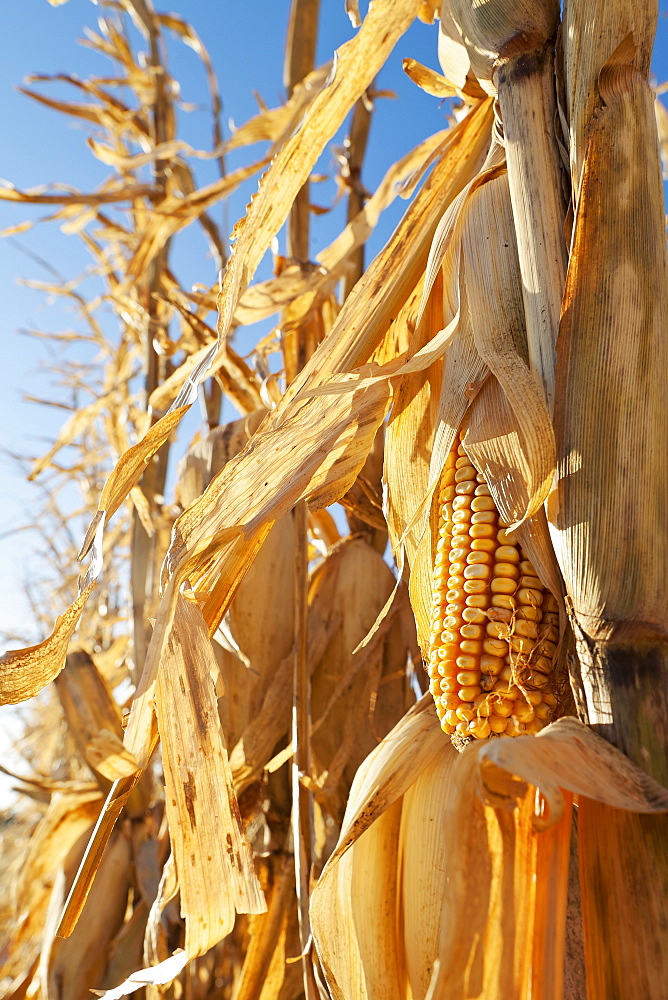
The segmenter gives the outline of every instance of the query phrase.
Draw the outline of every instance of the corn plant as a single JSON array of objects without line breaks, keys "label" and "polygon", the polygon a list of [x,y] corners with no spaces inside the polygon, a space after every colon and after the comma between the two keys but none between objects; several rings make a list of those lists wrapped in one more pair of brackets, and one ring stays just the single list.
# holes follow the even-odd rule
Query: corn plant
[{"label": "corn plant", "polygon": [[[649,67],[658,11],[651,2],[520,0],[375,0],[362,21],[356,2],[345,4],[356,31],[329,66],[315,67],[318,2],[292,0],[286,51],[286,102],[248,121],[227,141],[214,129],[215,155],[262,138],[272,144],[266,157],[200,188],[178,135],[161,37],[170,30],[196,48],[208,72],[215,118],[220,104],[211,60],[193,28],[142,0],[123,0],[147,47],[140,59],[113,4],[89,44],[116,60],[137,104],[125,106],[101,79],[75,82],[92,100],[85,115],[105,132],[93,147],[115,173],[89,195],[0,190],[0,196],[30,203],[50,198],[87,242],[123,326],[94,402],[74,413],[34,472],[43,475],[65,444],[85,450],[91,421],[102,413],[106,437],[95,443],[110,472],[91,506],[78,590],[44,642],[3,656],[0,697],[12,705],[54,688],[77,764],[64,778],[30,778],[48,803],[16,871],[14,911],[6,908],[6,996],[82,996],[97,988],[110,1000],[143,988],[200,997],[467,1000],[664,997],[668,968],[666,575],[668,540],[665,506],[668,428],[663,383],[668,285],[659,147]],[[435,98],[455,98],[451,123],[392,165],[372,195],[359,186],[376,76],[417,15],[432,25],[442,73],[406,58],[406,73]],[[348,141],[339,180],[349,199],[346,228],[311,262],[308,184],[323,149],[349,118]],[[220,286],[186,291],[169,266],[170,244],[190,222],[202,226],[222,265]],[[169,440],[200,392],[208,423],[181,459],[173,501],[164,498]],[[101,594],[125,546],[133,628],[104,628]],[[234,229],[232,253],[207,211],[264,166],[257,192]],[[391,238],[365,268],[364,245],[400,183],[412,199]],[[277,314],[276,328],[244,359],[233,347],[237,329]],[[284,225],[289,257],[275,260],[275,277],[252,283],[261,261]],[[234,403],[240,419],[218,426],[222,394]],[[139,394],[129,372],[139,358],[146,378]],[[123,225],[103,206],[126,204]],[[123,705],[113,693],[121,680],[131,692]]]}]

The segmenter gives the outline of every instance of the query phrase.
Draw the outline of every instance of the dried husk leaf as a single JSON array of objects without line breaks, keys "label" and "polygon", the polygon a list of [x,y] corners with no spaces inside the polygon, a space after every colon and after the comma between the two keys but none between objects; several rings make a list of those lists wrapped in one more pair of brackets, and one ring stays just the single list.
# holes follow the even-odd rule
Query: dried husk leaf
[{"label": "dried husk leaf", "polygon": [[[420,879],[429,886],[429,865],[437,869],[431,877],[448,883],[437,904],[422,908],[422,934],[408,934],[409,950],[405,957],[414,995],[459,1000],[481,995],[494,1000],[535,996],[559,998],[563,973],[572,794],[578,794],[581,809],[594,801],[613,804],[623,817],[641,814],[655,823],[661,819],[654,814],[668,811],[668,792],[600,737],[574,718],[563,718],[536,736],[481,742],[458,754],[442,739],[431,744],[428,734],[439,737],[436,714],[421,712],[424,699],[362,765],[353,787],[341,838],[313,894],[313,927],[317,947],[327,954],[329,981],[347,981],[346,956],[327,951],[326,933],[336,933],[325,920],[343,876],[337,871],[348,850],[354,867],[358,843],[375,824],[378,801],[398,801],[389,791],[397,774],[383,750],[395,740],[398,749],[411,721],[424,720],[423,742],[413,744],[414,780],[400,786],[404,799],[401,851],[397,861],[405,882],[416,867]],[[580,872],[593,888],[605,881],[605,891],[624,885],[636,908],[644,896],[632,896],[631,885],[608,856],[605,863]],[[409,904],[417,908],[420,900],[412,885],[397,902],[399,927],[410,927]],[[418,801],[424,816],[439,814],[444,820],[427,825],[434,838],[422,871],[420,857],[425,851],[426,822],[417,822]],[[359,943],[352,941],[348,949],[360,956]],[[431,983],[427,984],[428,966],[435,968]],[[435,943],[431,955],[424,949],[427,941]],[[437,895],[424,892],[430,903]]]},{"label": "dried husk leaf", "polygon": [[362,1000],[399,1000],[405,995],[398,940],[396,905],[399,866],[397,852],[403,803],[399,800],[389,807],[355,843],[355,848],[343,856],[329,877],[326,892],[320,890],[324,874],[312,894],[311,921],[321,963],[331,995],[336,1000],[348,1000],[351,996]]},{"label": "dried husk leaf", "polygon": [[[667,366],[668,278],[665,243],[663,198],[652,93],[639,71],[630,64],[610,67],[600,83],[604,104],[592,119],[560,331],[557,378],[560,402],[554,417],[559,453],[558,483],[548,508],[555,546],[574,611],[586,635],[605,638],[633,622],[638,629],[668,631],[668,615],[664,598],[668,543],[664,486],[668,478],[668,414],[663,373]],[[622,198],[618,180],[624,178]]]},{"label": "dried husk leaf", "polygon": [[167,642],[165,659],[158,672],[156,686],[156,710],[161,741],[166,793],[166,809],[181,894],[181,912],[186,921],[185,950],[191,958],[206,951],[231,931],[237,912],[263,912],[266,906],[254,869],[250,849],[244,838],[218,713],[213,678],[217,668],[203,617],[194,603],[178,598],[173,629]]},{"label": "dried husk leaf", "polygon": [[407,688],[405,669],[409,645],[402,633],[401,604],[407,600],[405,590],[400,593],[372,642],[357,653],[353,653],[369,631],[394,588],[395,580],[385,561],[364,539],[352,536],[342,541],[313,573],[309,590],[309,603],[320,607],[327,620],[336,619],[339,623],[314,671],[312,682],[312,756],[315,772],[326,779],[320,794],[339,825],[353,777],[362,761],[403,716],[413,699]]},{"label": "dried husk leaf", "polygon": [[122,750],[121,712],[108,685],[87,653],[78,649],[68,655],[64,669],[54,681],[70,732],[78,751],[93,770],[102,773],[99,766],[102,759],[97,751],[91,752],[91,742],[104,730],[108,737],[115,736]]},{"label": "dried husk leaf", "polygon": [[92,590],[92,582],[82,591],[74,602],[62,616],[58,616],[53,631],[50,636],[39,644],[15,651],[5,653],[0,659],[0,704],[15,704],[33,697],[57,676],[65,665],[67,646],[78,624],[84,606]]},{"label": "dried husk leaf", "polygon": [[[123,922],[127,908],[131,871],[131,846],[129,822],[116,830],[101,863],[97,878],[84,909],[81,920],[71,937],[64,939],[53,936],[54,926],[44,942],[40,963],[43,996],[49,1000],[77,1000],[100,985],[106,968],[109,946]],[[64,880],[57,883],[50,904],[54,917],[58,916],[70,883],[78,868],[85,845],[84,838],[70,853],[64,864]]]},{"label": "dried husk leaf", "polygon": [[658,5],[652,0],[638,0],[632,4],[619,0],[566,0],[563,8],[565,87],[570,133],[571,169],[574,203],[578,202],[588,138],[588,126],[600,100],[598,84],[600,71],[623,42],[631,35],[634,49],[629,61],[648,79],[651,57],[657,25]]},{"label": "dried husk leaf", "polygon": [[89,830],[97,817],[103,800],[99,790],[77,793],[55,793],[44,816],[31,837],[27,855],[19,876],[15,892],[16,906],[12,935],[6,947],[7,958],[3,967],[3,974],[11,983],[6,992],[10,993],[28,978],[41,949],[43,932],[55,873],[79,838]]},{"label": "dried husk leaf", "polygon": [[451,770],[459,755],[449,740],[443,740],[438,752],[403,796],[399,845],[403,939],[407,977],[414,1000],[425,1000],[434,971],[434,961],[439,951],[441,931],[441,913],[452,875],[450,856],[443,848],[444,831],[451,830],[456,834]]},{"label": "dried husk leaf", "polygon": [[[491,437],[500,398],[495,393],[493,380],[489,380],[473,401],[470,421],[474,421],[476,410],[485,410],[486,432],[479,436],[473,460],[483,461],[481,471],[490,473],[490,485],[502,517],[513,524],[533,515],[541,508],[551,487],[555,468],[555,444],[551,421],[541,391],[527,366],[521,281],[507,175],[501,175],[476,188],[472,195],[462,232],[462,279],[466,284],[468,306],[476,350],[497,379],[512,413],[505,412],[499,426],[505,429],[495,440]],[[514,433],[509,433],[509,423],[514,426]]]}]

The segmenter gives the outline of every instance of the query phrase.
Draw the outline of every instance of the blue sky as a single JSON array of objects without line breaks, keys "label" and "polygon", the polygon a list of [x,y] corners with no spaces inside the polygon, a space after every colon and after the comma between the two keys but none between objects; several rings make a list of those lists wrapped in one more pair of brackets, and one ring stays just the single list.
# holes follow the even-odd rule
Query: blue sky
[{"label": "blue sky", "polygon": [[[109,72],[109,64],[76,42],[86,24],[94,29],[99,10],[88,0],[73,0],[55,9],[44,0],[5,4],[0,65],[0,122],[4,139],[0,175],[22,189],[60,180],[91,191],[108,173],[84,146],[89,130],[21,96],[14,88],[30,72],[70,72],[82,77]],[[29,253],[48,260],[68,279],[82,272],[90,262],[78,238],[64,236],[52,222],[0,244],[0,291],[3,307],[0,317],[4,364],[0,365],[0,448],[35,455],[46,449],[46,438],[54,435],[64,412],[23,402],[23,393],[59,398],[62,390],[51,385],[41,368],[46,350],[43,342],[20,335],[20,329],[62,330],[76,327],[76,317],[59,302],[50,302],[41,294],[17,284],[19,278],[48,280],[48,275]],[[230,0],[170,0],[165,9],[189,19],[207,45],[219,78],[224,105],[223,122],[229,136],[229,123],[241,124],[257,111],[253,89],[272,107],[283,98],[282,64],[289,0],[235,3]],[[406,55],[436,68],[436,28],[417,22],[397,46],[377,83],[379,88],[396,91],[397,100],[378,100],[362,181],[372,190],[389,164],[430,133],[444,126],[446,109],[407,80],[400,66]],[[0,454],[0,628],[31,635],[30,614],[20,591],[34,564],[32,537],[16,532],[25,519],[36,492],[4,454]],[[180,43],[170,44],[170,70],[182,84],[182,100],[203,106],[181,116],[181,136],[200,149],[210,144],[210,121],[204,75],[197,57]],[[353,32],[342,0],[322,0],[318,62],[324,62]],[[214,281],[216,272],[203,242],[193,231],[175,252],[176,269],[183,283]],[[313,221],[312,256],[328,243],[343,224],[342,209]],[[668,78],[668,4],[662,3],[655,63],[657,79]],[[43,206],[34,211],[0,202],[0,228],[49,213]],[[406,207],[400,200],[387,213],[370,248],[377,251]],[[231,225],[241,214],[257,182],[253,180],[234,195],[226,212]],[[200,185],[215,179],[215,166],[202,160],[196,168]],[[313,186],[313,201],[330,202],[334,188],[330,183]],[[229,169],[249,161],[256,151],[246,149],[229,156]],[[63,85],[42,85],[43,90],[56,97],[73,97]],[[321,172],[331,171],[334,158],[329,147],[317,168]],[[184,443],[198,424],[195,412],[180,436]]]}]

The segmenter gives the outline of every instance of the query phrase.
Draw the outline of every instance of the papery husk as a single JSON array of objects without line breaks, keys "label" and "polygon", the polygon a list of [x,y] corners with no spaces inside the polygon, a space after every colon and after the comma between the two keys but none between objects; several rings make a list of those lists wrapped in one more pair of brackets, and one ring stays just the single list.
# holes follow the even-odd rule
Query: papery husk
[{"label": "papery husk", "polygon": [[237,912],[263,912],[266,906],[254,871],[251,852],[243,834],[218,712],[214,683],[217,668],[201,612],[194,603],[178,598],[174,629],[168,641],[165,660],[161,663],[156,684],[156,710],[161,741],[166,793],[166,809],[181,895],[181,911],[186,921],[185,950],[192,957],[202,954],[231,931]]},{"label": "papery husk", "polygon": [[318,796],[340,824],[351,783],[360,763],[401,718],[415,698],[408,689],[405,667],[411,640],[404,633],[404,623],[399,613],[407,595],[405,589],[397,595],[396,601],[371,643],[353,655],[358,645],[367,634],[394,589],[395,581],[383,558],[362,539],[354,536],[342,541],[313,573],[309,589],[309,605],[319,607],[326,620],[334,618],[338,624],[312,677],[312,723],[311,740],[313,768],[323,783]]},{"label": "papery husk", "polygon": [[668,314],[668,273],[666,265],[663,198],[652,94],[647,83],[629,59],[633,49],[623,44],[599,78],[602,103],[592,118],[560,331],[557,380],[560,402],[554,418],[558,449],[558,483],[547,508],[554,542],[573,609],[590,718],[637,762],[665,781],[665,739],[668,704],[665,680],[668,621],[664,596],[668,546],[665,493],[668,470],[668,417],[662,373],[668,360],[665,332]]},{"label": "papery husk", "polygon": [[[516,246],[508,176],[501,175],[478,187],[471,197],[462,230],[460,283],[466,283],[466,296],[475,347],[502,390],[503,399],[493,392],[494,380],[489,379],[473,400],[468,419],[469,427],[478,422],[482,425],[475,437],[467,437],[469,452],[477,468],[485,474],[501,516],[511,525],[530,517],[541,508],[551,487],[555,468],[555,446],[550,417],[540,389],[528,367],[521,278]],[[502,411],[502,420],[497,419],[499,407]]]},{"label": "papery husk", "polygon": [[5,993],[10,996],[27,987],[35,971],[35,965],[42,946],[42,940],[55,873],[63,863],[71,849],[95,822],[103,801],[101,793],[96,789],[89,789],[83,792],[55,793],[45,814],[32,835],[27,855],[18,878],[15,890],[15,918],[11,937],[6,945],[3,975],[7,979]]},{"label": "papery husk", "polygon": [[565,0],[563,20],[565,87],[570,134],[570,153],[574,203],[578,203],[588,140],[588,129],[594,112],[600,104],[599,75],[603,67],[626,38],[631,35],[635,49],[629,60],[647,80],[649,74],[652,50],[657,26],[658,6],[653,0],[639,0],[631,4],[621,0]]},{"label": "papery husk", "polygon": [[[328,337],[296,383],[319,372],[343,371],[365,361],[385,335],[391,319],[415,285],[427,258],[429,244],[442,210],[475,174],[488,143],[491,125],[491,108],[483,102],[455,128],[449,145],[386,247],[367,270],[364,278],[349,297]],[[154,425],[143,440],[124,455],[103,490],[100,509],[86,537],[82,552],[88,551],[97,536],[89,577],[94,578],[101,565],[101,524],[105,522],[107,509],[114,511],[137,482],[146,463],[173,431],[188,406],[178,406]],[[45,661],[44,674],[49,681],[62,667],[58,634],[53,634],[40,648],[40,659]],[[31,664],[31,649],[6,654],[22,678]],[[377,400],[375,421],[363,450],[369,447],[384,412],[385,399],[375,390],[370,396]],[[295,406],[290,393],[273,418],[273,424],[284,423]],[[42,672],[38,672],[35,682],[24,695],[24,684],[15,700],[33,695],[43,685]],[[217,594],[209,618],[224,614],[225,606]],[[311,421],[324,417],[316,400],[308,408]],[[206,356],[200,361],[198,378],[202,376],[209,364]],[[328,496],[323,495],[323,504],[337,498],[338,491],[333,489]],[[284,510],[289,509],[299,497],[288,497]],[[331,438],[322,445],[326,455],[333,446]],[[77,614],[85,601],[83,597],[71,611]],[[235,584],[241,571],[239,567],[231,576]],[[341,493],[350,485],[350,479],[345,480]],[[397,260],[403,264],[397,273]],[[237,260],[241,252],[237,244]],[[296,464],[302,460],[296,455]]]},{"label": "papery husk", "polygon": [[505,54],[517,38],[523,46],[528,42],[536,45],[544,44],[556,30],[559,19],[559,0],[491,0],[485,4],[468,0],[449,0],[448,6],[470,57],[472,69],[479,81],[492,81],[497,59]]},{"label": "papery husk", "polygon": [[53,935],[64,899],[79,866],[86,841],[83,837],[66,859],[62,872],[62,880],[57,877],[50,903],[50,926],[43,942],[40,963],[41,992],[46,1000],[77,1000],[99,985],[107,966],[108,950],[126,915],[130,887],[132,854],[129,821],[116,829],[101,864],[97,879],[83,912],[83,917],[72,935],[65,940]]},{"label": "papery husk", "polygon": [[[422,934],[398,932],[392,962],[407,963],[414,995],[456,1000],[482,995],[487,1000],[560,998],[565,955],[565,934],[572,795],[578,794],[581,811],[600,803],[629,822],[662,822],[660,814],[668,811],[668,792],[590,729],[571,717],[548,726],[540,735],[482,741],[457,754],[439,733],[438,719],[422,700],[361,767],[353,787],[341,838],[313,893],[312,920],[317,949],[323,954],[328,980],[335,996],[344,995],[348,975],[363,981],[359,941],[347,942],[348,953],[329,947],[330,923],[327,918],[344,874],[356,865],[357,840],[373,832],[377,817],[403,794],[404,817],[397,866],[406,878],[447,883],[436,906],[430,892],[421,910]],[[628,872],[617,868],[613,849],[603,865],[589,864],[588,830],[580,834],[582,892],[624,887],[632,906],[639,905],[650,885],[638,881],[634,890]],[[399,751],[402,735],[423,718],[423,742],[413,742],[413,779],[396,786],[399,761],[387,752],[394,742]],[[403,896],[397,895],[394,927],[405,928],[420,900],[412,884]],[[609,959],[622,942],[607,940],[608,961],[620,976],[622,966]],[[588,945],[587,974],[593,975],[593,949]],[[417,823],[414,813],[420,801],[425,822]],[[358,888],[361,899],[372,887],[365,880]],[[629,982],[641,983],[628,962]],[[427,823],[427,816],[439,814],[443,821]],[[375,956],[370,959],[371,976],[375,975]],[[599,851],[605,843],[599,824]],[[426,969],[435,969],[428,987]],[[655,952],[652,971],[660,968]],[[595,992],[597,1000],[611,993]],[[424,946],[433,941],[430,956]],[[642,995],[632,990],[618,995]],[[343,868],[347,853],[354,855]]]}]

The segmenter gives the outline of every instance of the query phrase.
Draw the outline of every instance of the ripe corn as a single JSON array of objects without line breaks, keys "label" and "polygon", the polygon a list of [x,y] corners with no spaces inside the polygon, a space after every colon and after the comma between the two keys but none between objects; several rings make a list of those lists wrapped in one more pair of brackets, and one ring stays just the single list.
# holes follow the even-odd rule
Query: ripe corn
[{"label": "ripe corn", "polygon": [[458,439],[446,462],[439,493],[439,530],[434,574],[429,669],[430,685],[443,731],[461,738],[485,739],[493,735],[517,736],[523,733],[537,733],[548,723],[556,700],[549,687],[559,633],[558,605],[552,594],[544,588],[513,535],[504,529],[484,477],[476,472]]}]

